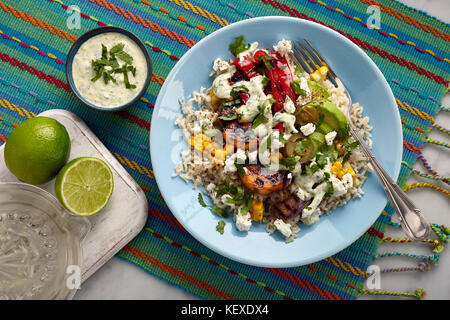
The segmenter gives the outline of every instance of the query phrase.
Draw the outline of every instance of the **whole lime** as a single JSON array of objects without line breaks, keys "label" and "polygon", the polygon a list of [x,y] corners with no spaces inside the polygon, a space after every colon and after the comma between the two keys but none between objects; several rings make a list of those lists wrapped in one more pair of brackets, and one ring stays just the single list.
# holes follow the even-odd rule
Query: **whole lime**
[{"label": "whole lime", "polygon": [[6,165],[11,172],[21,181],[35,185],[43,184],[49,181],[58,174],[59,170],[64,166],[68,159],[70,151],[70,139],[66,128],[56,120],[48,117],[36,117],[24,121],[13,130],[7,140],[4,150],[4,157]]}]

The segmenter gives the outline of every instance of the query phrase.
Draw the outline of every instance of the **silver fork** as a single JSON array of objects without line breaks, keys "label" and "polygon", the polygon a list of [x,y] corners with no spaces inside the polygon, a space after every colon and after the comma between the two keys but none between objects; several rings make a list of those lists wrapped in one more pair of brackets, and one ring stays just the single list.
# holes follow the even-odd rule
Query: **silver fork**
[{"label": "silver fork", "polygon": [[[358,141],[361,149],[372,165],[395,211],[400,217],[401,225],[407,236],[413,240],[423,240],[430,232],[430,227],[421,212],[413,203],[403,190],[393,181],[375,157],[359,133],[352,121],[350,116],[352,105],[352,100],[344,85],[343,90],[349,101],[347,116],[352,137]],[[294,43],[294,49],[299,59],[297,59],[295,55],[291,55],[292,60],[303,70],[310,74],[322,66],[326,66],[328,69],[327,78],[332,82],[335,87],[338,87],[337,76],[326,62],[308,41],[305,38],[304,40],[308,49],[298,40],[296,46]]]}]

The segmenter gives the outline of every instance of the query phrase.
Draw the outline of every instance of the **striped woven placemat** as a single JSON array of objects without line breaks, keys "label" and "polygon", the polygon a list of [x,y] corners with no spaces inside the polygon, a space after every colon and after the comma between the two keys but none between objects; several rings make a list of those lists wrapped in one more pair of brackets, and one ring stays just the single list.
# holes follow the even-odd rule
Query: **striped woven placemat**
[{"label": "striped woven placemat", "polygon": [[[0,143],[4,143],[12,129],[20,122],[45,110],[58,108],[71,110],[83,119],[141,186],[148,196],[149,216],[144,230],[120,252],[118,256],[169,282],[205,299],[353,299],[362,294],[385,294],[421,298],[424,292],[419,289],[415,292],[390,292],[364,289],[364,283],[368,276],[367,269],[375,259],[393,255],[406,255],[419,261],[417,267],[403,270],[425,270],[438,261],[440,253],[446,244],[450,229],[442,225],[432,224],[434,234],[424,242],[430,244],[430,255],[417,255],[396,253],[376,254],[380,242],[408,242],[408,240],[390,238],[384,235],[387,226],[398,228],[398,224],[391,221],[392,208],[388,205],[376,222],[359,240],[338,254],[311,265],[294,268],[261,268],[240,264],[216,254],[192,238],[173,216],[165,204],[156,185],[149,155],[148,139],[154,103],[165,78],[181,56],[207,34],[236,21],[270,15],[292,16],[322,24],[342,34],[363,49],[380,68],[394,92],[402,120],[404,136],[404,153],[399,182],[406,190],[417,188],[432,188],[449,196],[448,191],[431,183],[438,180],[448,183],[448,177],[442,177],[429,166],[421,151],[426,142],[448,147],[445,143],[427,138],[431,129],[438,129],[447,135],[449,131],[433,121],[440,108],[440,101],[447,88],[449,75],[449,25],[392,0],[324,0],[283,1],[265,0],[194,0],[70,0],[0,0]],[[93,28],[105,25],[115,25],[131,30],[143,40],[151,52],[154,67],[151,84],[143,98],[133,107],[114,113],[100,113],[82,106],[70,91],[64,73],[66,55],[74,41],[83,33]],[[406,185],[406,181],[411,173],[420,175],[430,181]],[[417,159],[423,162],[425,168],[421,173],[411,168]]]}]

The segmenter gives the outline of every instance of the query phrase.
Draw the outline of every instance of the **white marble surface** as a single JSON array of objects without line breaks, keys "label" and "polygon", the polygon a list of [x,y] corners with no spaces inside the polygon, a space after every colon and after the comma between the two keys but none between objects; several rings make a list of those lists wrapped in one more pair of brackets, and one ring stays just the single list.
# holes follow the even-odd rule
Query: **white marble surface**
[{"label": "white marble surface", "polygon": [[[114,257],[84,283],[74,299],[174,299],[179,300],[198,298],[160,279],[129,263]],[[416,272],[409,272],[385,274],[381,275],[381,290],[387,290],[413,292],[419,287],[423,287],[427,291],[426,299],[450,299],[450,255],[448,247],[441,255],[440,263],[424,273]],[[417,205],[428,219],[433,222],[450,226],[449,201],[447,196],[433,190],[423,189],[410,191]],[[406,4],[426,12],[450,24],[450,2],[446,0],[402,0]],[[424,147],[424,155],[431,165],[442,175],[449,176],[450,172],[448,165],[450,151],[442,147],[431,145]],[[398,251],[419,254],[431,254],[429,245],[382,244],[378,252]],[[403,266],[415,266],[419,261],[406,258],[392,258],[382,258],[374,262],[382,269]],[[450,114],[443,112],[435,117],[436,123],[441,124],[448,128],[450,123]],[[448,136],[434,129],[429,137],[450,143]],[[402,233],[389,227],[388,235],[402,237]],[[390,297],[376,297],[363,295],[359,299],[387,299]],[[443,98],[443,105],[450,106],[450,94]],[[408,182],[427,181],[411,177]],[[414,168],[424,170],[419,161]],[[448,185],[440,184],[448,190]]]}]

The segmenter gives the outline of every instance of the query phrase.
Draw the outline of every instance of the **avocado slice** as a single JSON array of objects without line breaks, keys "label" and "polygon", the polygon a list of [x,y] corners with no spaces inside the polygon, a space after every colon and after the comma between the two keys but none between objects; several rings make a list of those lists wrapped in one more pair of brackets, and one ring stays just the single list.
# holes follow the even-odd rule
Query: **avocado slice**
[{"label": "avocado slice", "polygon": [[324,134],[323,134],[319,132],[315,131],[308,136],[311,140],[316,142],[321,145],[325,144],[325,138]]},{"label": "avocado slice", "polygon": [[313,156],[312,154],[313,158],[325,143],[326,143],[324,134],[316,131],[311,134],[308,137],[314,147]]},{"label": "avocado slice", "polygon": [[311,91],[312,99],[311,101],[326,100],[328,99],[330,95],[323,85],[322,85],[319,83],[311,80],[307,80],[308,87],[309,87]]},{"label": "avocado slice", "polygon": [[323,121],[322,122],[318,127],[316,130],[317,131],[324,134],[325,135],[333,131],[334,131],[332,127],[327,123]]},{"label": "avocado slice", "polygon": [[348,134],[348,121],[346,115],[340,110],[337,107],[333,102],[326,100],[321,103],[316,105],[317,110],[323,115],[323,122],[329,125],[333,130],[337,132],[339,138],[344,139]]}]

